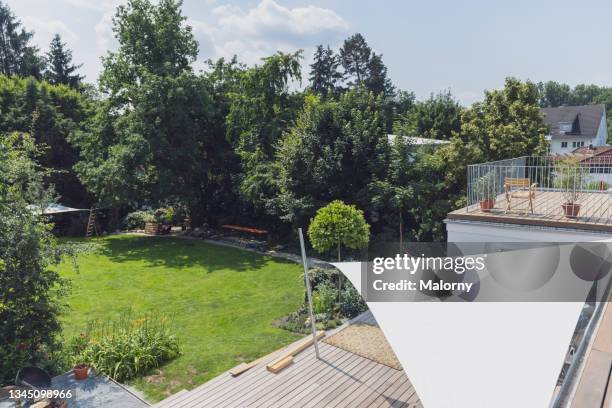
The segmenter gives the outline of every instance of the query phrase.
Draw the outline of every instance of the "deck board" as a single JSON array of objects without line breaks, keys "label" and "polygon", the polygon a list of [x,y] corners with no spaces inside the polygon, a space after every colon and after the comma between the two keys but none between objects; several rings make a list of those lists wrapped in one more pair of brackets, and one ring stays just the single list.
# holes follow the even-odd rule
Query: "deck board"
[{"label": "deck board", "polygon": [[505,213],[506,201],[504,194],[497,196],[495,207],[489,212],[482,211],[477,204],[468,206],[449,213],[447,219],[452,220],[469,220],[487,222],[568,228],[603,231],[612,232],[612,192],[583,192],[577,202],[581,207],[577,218],[567,218],[563,212],[562,205],[565,201],[563,194],[558,191],[538,191],[534,200],[534,213],[529,213],[527,200],[513,200],[511,210]]}]

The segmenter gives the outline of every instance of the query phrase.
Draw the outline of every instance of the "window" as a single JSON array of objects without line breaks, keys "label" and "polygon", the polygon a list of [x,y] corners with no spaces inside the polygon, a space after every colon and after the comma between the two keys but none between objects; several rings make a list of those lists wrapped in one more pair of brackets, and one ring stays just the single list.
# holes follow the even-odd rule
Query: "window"
[{"label": "window", "polygon": [[559,127],[560,133],[566,134],[564,133],[571,133],[573,125],[572,122],[561,122],[559,123]]},{"label": "window", "polygon": [[561,148],[567,148],[568,144],[568,142],[564,141],[566,142],[561,142]]},{"label": "window", "polygon": [[572,143],[572,147],[575,148],[580,147],[584,147],[584,143],[586,143],[583,141],[573,141]]}]

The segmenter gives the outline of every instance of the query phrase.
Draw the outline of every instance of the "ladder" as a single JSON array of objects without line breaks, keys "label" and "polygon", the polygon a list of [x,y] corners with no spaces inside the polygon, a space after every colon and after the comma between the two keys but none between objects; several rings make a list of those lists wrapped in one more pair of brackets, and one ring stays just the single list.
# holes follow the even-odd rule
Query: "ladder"
[{"label": "ladder", "polygon": [[96,221],[96,211],[94,207],[93,206],[90,210],[89,218],[88,220],[86,233],[86,237],[90,237],[94,235],[98,236],[98,231]]}]

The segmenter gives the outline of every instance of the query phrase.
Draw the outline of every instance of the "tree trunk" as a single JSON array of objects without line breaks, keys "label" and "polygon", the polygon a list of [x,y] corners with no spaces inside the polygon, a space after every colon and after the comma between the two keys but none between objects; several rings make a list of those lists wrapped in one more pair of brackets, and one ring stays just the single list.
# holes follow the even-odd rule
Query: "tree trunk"
[{"label": "tree trunk", "polygon": [[[338,269],[338,302],[341,302],[341,293],[343,280],[343,276],[342,272]],[[338,262],[341,262],[341,246],[340,241],[338,241],[337,250]]]}]

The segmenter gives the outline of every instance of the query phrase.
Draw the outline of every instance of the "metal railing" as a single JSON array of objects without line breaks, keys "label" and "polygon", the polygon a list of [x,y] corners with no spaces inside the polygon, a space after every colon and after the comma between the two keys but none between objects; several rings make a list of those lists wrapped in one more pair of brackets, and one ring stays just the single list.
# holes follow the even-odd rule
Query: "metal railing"
[{"label": "metal railing", "polygon": [[593,218],[597,221],[612,219],[612,156],[578,155],[564,156],[526,156],[510,159],[472,165],[468,165],[467,190],[467,211],[507,212],[512,213],[520,212],[532,216],[551,216],[568,215],[568,207],[570,217]]}]

